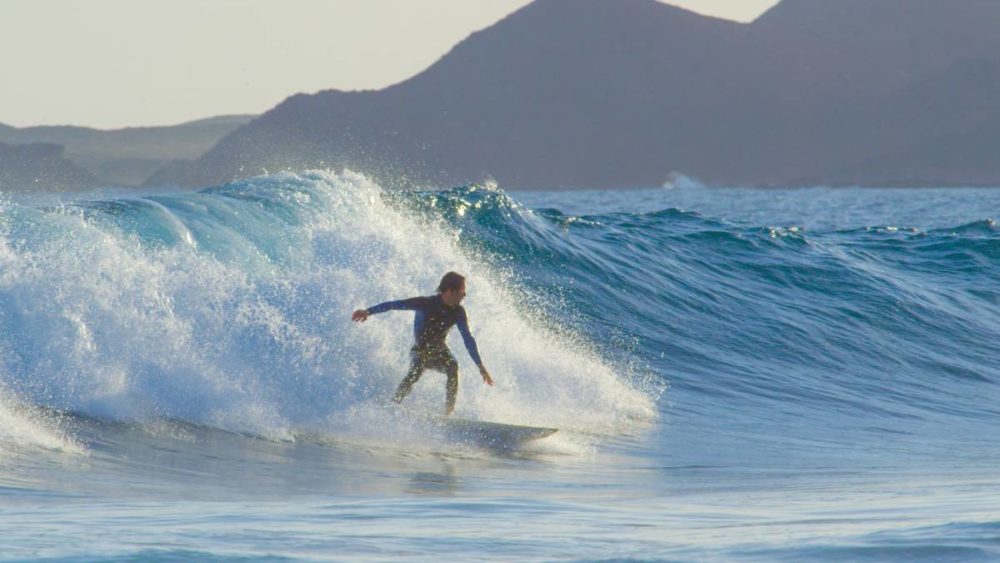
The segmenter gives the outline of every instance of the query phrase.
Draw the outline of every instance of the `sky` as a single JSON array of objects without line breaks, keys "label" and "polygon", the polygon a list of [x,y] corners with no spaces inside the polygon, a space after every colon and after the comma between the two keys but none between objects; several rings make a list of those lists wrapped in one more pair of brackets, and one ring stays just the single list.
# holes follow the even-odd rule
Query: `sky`
[{"label": "sky", "polygon": [[[76,125],[108,129],[132,126],[169,125],[217,115],[265,112],[292,94],[335,88],[343,90],[378,89],[404,80],[424,70],[470,33],[489,26],[530,1],[521,0],[0,0],[0,123],[21,127],[37,125]],[[749,22],[775,4],[778,0],[670,0],[672,4],[703,14]]]}]

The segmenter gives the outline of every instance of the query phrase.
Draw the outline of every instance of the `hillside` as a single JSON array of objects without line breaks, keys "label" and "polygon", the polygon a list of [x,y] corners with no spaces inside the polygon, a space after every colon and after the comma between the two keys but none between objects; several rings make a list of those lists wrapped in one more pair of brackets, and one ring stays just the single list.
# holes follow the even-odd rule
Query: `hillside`
[{"label": "hillside", "polygon": [[0,142],[11,144],[46,143],[65,146],[65,158],[99,179],[99,183],[123,186],[140,185],[154,172],[174,160],[196,158],[211,148],[223,137],[252,120],[254,116],[224,116],[195,121],[175,126],[129,128],[116,130],[104,130],[67,126],[51,126],[15,128],[0,124]]},{"label": "hillside", "polygon": [[100,183],[98,179],[63,157],[63,149],[60,145],[39,143],[20,145],[11,145],[0,143],[0,192],[45,191],[63,191],[95,186]]},{"label": "hillside", "polygon": [[451,185],[492,177],[508,188],[611,187],[658,185],[671,171],[682,171],[716,184],[881,183],[1000,183],[1000,164],[980,148],[999,141],[1000,113],[969,113],[968,108],[992,108],[1000,40],[992,22],[1000,21],[1000,2],[980,0],[784,0],[750,25],[697,15],[653,0],[537,0],[491,27],[471,35],[425,71],[407,81],[379,91],[351,92],[329,91],[293,97],[229,135],[199,159],[166,167],[150,182],[206,186],[246,175],[286,168],[347,166],[368,172],[388,183]]}]

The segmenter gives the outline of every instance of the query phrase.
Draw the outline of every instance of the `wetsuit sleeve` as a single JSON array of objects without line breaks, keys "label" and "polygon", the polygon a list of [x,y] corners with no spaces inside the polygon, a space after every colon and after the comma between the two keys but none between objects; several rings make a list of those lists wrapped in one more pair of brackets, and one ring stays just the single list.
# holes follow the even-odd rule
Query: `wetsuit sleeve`
[{"label": "wetsuit sleeve", "polygon": [[482,366],[482,362],[475,339],[472,335],[469,327],[467,315],[463,307],[460,313],[457,324],[459,330],[466,348],[469,354],[477,366]]},{"label": "wetsuit sleeve", "polygon": [[425,297],[416,297],[408,299],[384,302],[371,307],[367,309],[369,314],[377,314],[392,310],[423,310],[425,307]]}]

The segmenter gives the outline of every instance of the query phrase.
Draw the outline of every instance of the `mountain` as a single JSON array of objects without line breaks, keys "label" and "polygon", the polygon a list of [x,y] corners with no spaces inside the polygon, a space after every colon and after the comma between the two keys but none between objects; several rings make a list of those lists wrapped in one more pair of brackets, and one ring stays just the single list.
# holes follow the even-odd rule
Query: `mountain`
[{"label": "mountain", "polygon": [[[769,171],[759,170],[751,177],[758,182],[783,184],[796,183],[938,185],[1000,183],[1000,166],[991,158],[966,160],[969,168],[933,164],[940,157],[926,150],[936,145],[946,152],[980,153],[972,139],[956,136],[942,146],[940,135],[968,117],[971,110],[995,107],[995,91],[982,86],[1000,79],[995,73],[1000,56],[1000,34],[995,33],[995,22],[1000,20],[1000,4],[991,0],[862,0],[784,0],[751,25],[761,57],[770,59],[769,74],[781,88],[771,94],[783,107],[776,121],[783,129],[771,153],[761,156]],[[983,125],[992,121],[994,131],[1000,123],[1000,113],[986,111],[974,118]]]},{"label": "mountain", "polygon": [[[871,133],[849,151],[842,151],[854,158],[843,159],[849,165],[842,169],[830,167],[824,175],[836,183],[849,182],[853,176],[863,176],[871,183],[898,185],[928,184],[935,185],[1000,185],[1000,163],[995,155],[1000,137],[1000,62],[1000,58],[994,60],[967,60],[930,75],[908,86],[902,94],[884,98],[860,110],[856,120],[866,124]],[[928,114],[934,115],[934,119],[927,119]]]},{"label": "mountain", "polygon": [[140,185],[154,172],[174,160],[195,158],[211,148],[219,140],[239,127],[251,121],[254,116],[239,115],[210,118],[174,126],[129,128],[116,130],[104,130],[67,126],[51,126],[15,128],[0,124],[0,142],[12,144],[45,143],[65,146],[65,158],[96,177],[99,184],[123,186]]},{"label": "mountain", "polygon": [[17,145],[0,144],[0,192],[31,191],[37,190],[54,191],[70,190],[93,186],[99,183],[98,179],[63,157],[63,147],[59,145],[40,143]]},{"label": "mountain", "polygon": [[154,184],[207,185],[281,168],[349,167],[366,171],[387,183],[451,185],[493,177],[506,188],[615,187],[659,185],[671,171],[681,171],[717,184],[880,183],[1000,183],[1000,164],[987,149],[1000,140],[1000,112],[995,111],[1000,39],[994,24],[1000,20],[1000,2],[989,0],[784,0],[750,25],[710,18],[652,0],[537,0],[489,28],[471,35],[421,74],[384,90],[297,95],[227,136],[200,158],[167,166],[149,180]]}]

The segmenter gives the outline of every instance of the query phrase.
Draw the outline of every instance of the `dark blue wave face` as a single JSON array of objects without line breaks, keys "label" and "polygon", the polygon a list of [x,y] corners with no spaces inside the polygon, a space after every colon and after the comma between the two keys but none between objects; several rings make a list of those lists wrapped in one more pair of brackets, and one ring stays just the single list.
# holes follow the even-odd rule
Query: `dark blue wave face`
[{"label": "dark blue wave face", "polygon": [[[885,462],[887,456],[947,462],[984,457],[995,460],[1000,448],[992,430],[1000,420],[1000,369],[995,361],[1000,337],[1000,228],[988,217],[1000,200],[991,190],[883,190],[719,191],[527,194],[534,212],[501,191],[465,188],[439,193],[406,194],[404,205],[441,218],[460,231],[466,247],[493,263],[510,269],[548,311],[584,333],[618,361],[638,359],[672,386],[660,407],[676,430],[665,439],[702,453],[705,439],[717,450],[733,449],[750,456],[741,440],[752,439],[768,443],[760,455],[786,457],[799,447],[807,457],[865,457],[871,463]],[[730,214],[746,203],[750,220],[795,220],[778,227],[656,205],[670,202]],[[943,226],[938,208],[966,223]],[[648,212],[592,212],[629,206],[650,208]],[[577,216],[559,209],[579,207]],[[928,207],[924,199],[934,199],[939,207]]]}]

